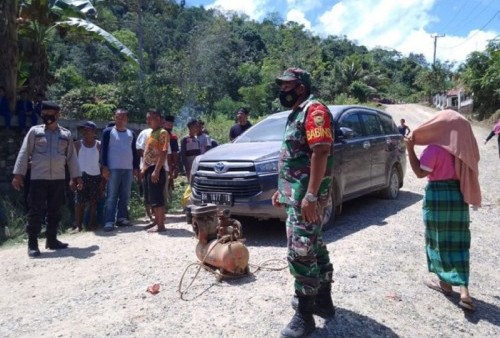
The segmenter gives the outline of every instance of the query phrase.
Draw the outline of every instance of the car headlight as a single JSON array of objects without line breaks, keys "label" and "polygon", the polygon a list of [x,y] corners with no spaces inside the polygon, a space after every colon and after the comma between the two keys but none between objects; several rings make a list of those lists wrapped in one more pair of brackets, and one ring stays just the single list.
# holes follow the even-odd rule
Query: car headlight
[{"label": "car headlight", "polygon": [[256,163],[255,164],[256,173],[259,174],[273,173],[277,173],[278,171],[278,160],[276,159],[272,161],[271,161]]},{"label": "car headlight", "polygon": [[191,169],[190,176],[193,177],[193,175],[197,172],[200,160],[202,156],[200,155],[198,155],[193,161]]}]

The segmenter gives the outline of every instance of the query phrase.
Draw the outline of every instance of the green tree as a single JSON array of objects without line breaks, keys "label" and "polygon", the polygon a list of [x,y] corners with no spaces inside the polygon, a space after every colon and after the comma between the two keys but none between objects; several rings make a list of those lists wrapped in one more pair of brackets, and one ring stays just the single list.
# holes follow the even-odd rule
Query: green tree
[{"label": "green tree", "polygon": [[438,60],[435,64],[428,68],[419,72],[414,82],[422,89],[422,94],[426,97],[428,102],[432,104],[432,96],[439,93],[445,93],[453,87],[452,79],[454,75],[453,69],[454,63],[448,61],[442,62]]},{"label": "green tree", "polygon": [[79,0],[24,0],[20,7],[20,28],[21,44],[20,53],[23,61],[30,65],[30,74],[28,86],[32,92],[45,92],[48,84],[53,80],[49,72],[49,59],[47,53],[47,45],[54,30],[58,30],[63,37],[69,30],[77,30],[81,32],[89,32],[101,39],[130,59],[135,60],[135,55],[112,35],[90,21],[89,19],[96,15],[96,11],[91,1]]},{"label": "green tree", "polygon": [[470,54],[466,60],[465,64],[460,71],[460,81],[464,84],[466,88],[474,94],[474,106],[478,111],[480,119],[487,118],[497,110],[500,109],[500,38],[490,42],[484,52],[474,52]]}]

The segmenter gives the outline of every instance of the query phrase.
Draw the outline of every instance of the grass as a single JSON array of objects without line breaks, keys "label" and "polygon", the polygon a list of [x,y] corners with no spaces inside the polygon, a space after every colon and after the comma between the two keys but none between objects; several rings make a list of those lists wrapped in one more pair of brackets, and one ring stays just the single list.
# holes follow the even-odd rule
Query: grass
[{"label": "grass", "polygon": [[[0,205],[2,217],[0,223],[0,245],[7,245],[21,242],[27,238],[25,231],[25,225],[27,222],[27,215],[23,200],[23,194],[18,192],[13,192],[13,193],[0,196]],[[74,217],[73,212],[74,205],[70,201],[61,209],[62,215],[61,223],[60,225],[63,231],[64,231],[72,226]],[[44,233],[40,235],[43,237]]]},{"label": "grass", "polygon": [[2,217],[0,228],[0,245],[8,242],[16,243],[20,242],[25,234],[24,229],[24,225],[27,219],[25,214],[24,207],[22,203],[22,195],[18,193],[0,197],[0,205]]},{"label": "grass", "polygon": [[[27,221],[27,217],[23,201],[23,197],[22,193],[14,192],[15,193],[0,196],[0,207],[1,211],[0,220],[0,246],[20,243],[26,240],[27,236],[25,232],[25,225]],[[135,220],[145,216],[143,201],[139,194],[139,189],[138,185],[135,181],[132,186],[131,201],[130,199],[129,210],[131,220]],[[185,176],[180,176],[175,181],[175,187],[173,194],[172,202],[168,211],[170,213],[178,213],[182,212],[181,199],[188,184]],[[62,208],[62,218],[60,226],[60,231],[64,232],[73,226],[74,216],[72,211],[73,205],[71,202]]]}]

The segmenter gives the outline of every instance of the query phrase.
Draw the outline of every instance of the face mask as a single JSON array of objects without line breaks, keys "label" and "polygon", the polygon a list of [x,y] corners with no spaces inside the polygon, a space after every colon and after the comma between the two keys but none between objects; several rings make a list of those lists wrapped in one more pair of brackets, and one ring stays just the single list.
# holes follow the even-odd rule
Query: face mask
[{"label": "face mask", "polygon": [[288,91],[280,91],[279,95],[279,99],[282,106],[286,108],[290,108],[294,106],[298,99],[298,96],[295,90],[297,88],[296,87]]},{"label": "face mask", "polygon": [[47,125],[47,126],[55,122],[56,120],[55,116],[53,115],[42,115],[41,117],[45,125]]}]

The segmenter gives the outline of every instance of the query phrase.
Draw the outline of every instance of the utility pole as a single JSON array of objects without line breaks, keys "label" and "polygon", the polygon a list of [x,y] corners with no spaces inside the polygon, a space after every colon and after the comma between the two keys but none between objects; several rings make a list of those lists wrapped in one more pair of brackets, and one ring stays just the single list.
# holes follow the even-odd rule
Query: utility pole
[{"label": "utility pole", "polygon": [[137,29],[138,43],[138,54],[139,70],[138,72],[139,84],[141,88],[141,94],[142,96],[143,74],[143,27],[142,20],[143,16],[142,9],[142,0],[138,0],[137,5],[138,25]]},{"label": "utility pole", "polygon": [[435,64],[436,58],[436,54],[437,40],[438,38],[445,37],[444,33],[443,35],[433,35],[433,36],[431,35],[432,38],[434,38],[434,45],[433,62],[433,67]]}]

